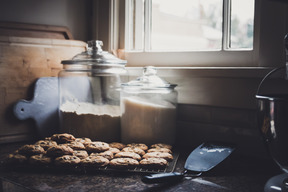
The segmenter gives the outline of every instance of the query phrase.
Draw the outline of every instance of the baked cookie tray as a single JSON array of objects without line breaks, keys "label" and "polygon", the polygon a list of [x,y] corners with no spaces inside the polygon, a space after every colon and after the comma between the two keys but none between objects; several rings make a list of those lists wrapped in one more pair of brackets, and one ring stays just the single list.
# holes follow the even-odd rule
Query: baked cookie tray
[{"label": "baked cookie tray", "polygon": [[173,160],[167,164],[169,165],[163,169],[147,169],[140,167],[136,167],[132,169],[118,169],[109,167],[109,165],[104,167],[84,167],[80,165],[67,167],[57,166],[53,164],[49,165],[32,165],[27,163],[19,164],[11,164],[4,160],[0,161],[0,170],[26,172],[57,173],[69,173],[84,174],[101,172],[105,172],[109,173],[113,172],[140,173],[166,173],[173,172],[176,166],[177,161],[179,156],[179,152],[173,152]]}]

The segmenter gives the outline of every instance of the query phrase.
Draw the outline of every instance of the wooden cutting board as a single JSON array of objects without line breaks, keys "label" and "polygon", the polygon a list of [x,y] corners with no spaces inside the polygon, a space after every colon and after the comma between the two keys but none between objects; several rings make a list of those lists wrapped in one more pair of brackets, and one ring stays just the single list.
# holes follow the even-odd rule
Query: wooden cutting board
[{"label": "wooden cutting board", "polygon": [[35,85],[34,96],[32,100],[26,100],[22,99],[15,104],[13,110],[14,108],[14,113],[16,117],[20,120],[32,119],[35,121],[37,132],[37,136],[40,138],[44,138],[50,136],[58,131],[59,131],[59,125],[58,108],[59,104],[58,89],[58,77],[42,77],[37,80]]},{"label": "wooden cutting board", "polygon": [[61,61],[64,60],[70,59],[77,54],[83,51],[85,51],[86,43],[81,41],[57,39],[24,37],[14,36],[0,36],[0,144],[3,143],[29,140],[37,137],[37,130],[35,122],[33,120],[29,119],[23,121],[16,118],[13,109],[15,104],[21,99],[29,101],[33,99],[34,88],[38,79],[42,77],[57,77],[59,72],[62,68]]},{"label": "wooden cutting board", "polygon": [[59,26],[44,25],[36,24],[21,23],[15,22],[6,22],[0,21],[0,36],[6,36],[29,37],[38,38],[59,39],[68,39],[73,40],[73,37],[71,33],[67,27]]}]

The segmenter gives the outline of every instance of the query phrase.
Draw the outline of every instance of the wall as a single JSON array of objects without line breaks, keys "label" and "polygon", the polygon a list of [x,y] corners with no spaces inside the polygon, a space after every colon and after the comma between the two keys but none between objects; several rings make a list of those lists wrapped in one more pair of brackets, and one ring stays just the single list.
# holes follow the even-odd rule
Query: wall
[{"label": "wall", "polygon": [[25,23],[64,26],[68,27],[73,35],[74,39],[79,40],[86,41],[90,39],[91,35],[91,7],[92,1],[90,0],[81,1],[77,0],[23,0],[10,0],[8,1],[4,0],[0,0],[0,21],[8,21]]},{"label": "wall", "polygon": [[[30,139],[35,135],[35,123],[30,119],[23,121],[17,120],[13,115],[13,106],[15,102],[21,99],[32,99],[35,80],[40,77],[53,76],[57,76],[58,71],[62,68],[61,60],[68,59],[84,50],[84,43],[82,44],[81,49],[74,46],[72,41],[50,41],[46,39],[37,39],[33,40],[26,38],[1,37],[0,56],[0,71],[1,77],[0,82],[0,143],[20,141]],[[8,0],[10,1],[0,0],[0,21],[47,25],[68,27],[74,38],[74,39],[84,41],[90,40],[92,32],[91,25],[92,0],[40,0]],[[58,43],[55,47],[51,42]],[[70,45],[72,46],[64,46],[66,44]],[[54,70],[56,65],[58,68]],[[15,55],[13,58],[11,55]]]}]

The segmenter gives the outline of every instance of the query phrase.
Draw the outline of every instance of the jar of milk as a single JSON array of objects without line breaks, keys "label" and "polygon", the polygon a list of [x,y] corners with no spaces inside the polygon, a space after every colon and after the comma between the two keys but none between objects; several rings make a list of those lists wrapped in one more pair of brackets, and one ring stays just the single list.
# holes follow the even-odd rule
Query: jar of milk
[{"label": "jar of milk", "polygon": [[121,123],[121,141],[125,143],[139,142],[147,144],[160,143],[174,144],[175,138],[176,115],[177,109],[177,92],[174,88],[178,85],[174,84],[171,84],[157,76],[157,71],[155,67],[149,66],[144,68],[143,75],[132,81],[122,84],[121,97],[120,95]]},{"label": "jar of milk", "polygon": [[120,141],[120,119],[121,115],[120,106],[120,92],[121,84],[126,75],[125,65],[128,61],[122,60],[111,54],[102,50],[103,41],[93,40],[87,42],[87,50],[74,56],[71,60],[64,60],[61,62],[63,65],[63,69],[59,74],[59,111],[61,127],[59,131],[73,134],[76,137],[87,137],[93,140],[99,140],[107,142]]}]

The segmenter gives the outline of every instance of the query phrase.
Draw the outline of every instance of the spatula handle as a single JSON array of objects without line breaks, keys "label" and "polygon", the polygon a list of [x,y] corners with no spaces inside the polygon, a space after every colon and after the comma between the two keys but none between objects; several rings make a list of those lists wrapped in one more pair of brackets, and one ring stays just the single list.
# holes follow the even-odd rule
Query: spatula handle
[{"label": "spatula handle", "polygon": [[153,174],[145,176],[142,179],[143,182],[148,184],[159,183],[175,182],[180,181],[183,179],[184,175],[183,173],[173,172],[169,173],[165,173]]}]

